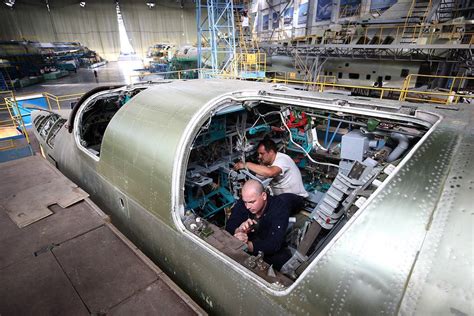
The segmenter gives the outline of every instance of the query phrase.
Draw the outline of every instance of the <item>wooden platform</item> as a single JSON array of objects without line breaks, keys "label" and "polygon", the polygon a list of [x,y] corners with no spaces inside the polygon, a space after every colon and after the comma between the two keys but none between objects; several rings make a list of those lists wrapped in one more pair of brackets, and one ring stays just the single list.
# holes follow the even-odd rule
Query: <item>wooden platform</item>
[{"label": "wooden platform", "polygon": [[4,138],[9,138],[17,136],[22,135],[16,128],[17,127],[13,127],[9,126],[10,127],[0,127],[0,140]]},{"label": "wooden platform", "polygon": [[[10,202],[18,196],[28,196],[28,192],[37,192],[34,197],[24,198],[28,212],[38,205],[53,203],[46,187],[59,180],[69,182],[66,186],[76,187],[43,159],[35,156],[0,164],[0,315],[88,315],[92,314],[127,315],[140,315],[175,314],[183,315],[204,314],[206,313],[195,303],[113,226],[108,221],[108,217],[102,212],[86,197],[76,203],[64,208],[58,204],[46,205],[51,212],[47,217],[36,218],[21,229],[12,219],[12,205],[18,208],[18,204]],[[79,188],[72,190],[77,198]],[[65,190],[65,195],[70,194],[71,190]],[[62,200],[70,198],[63,195]]]}]

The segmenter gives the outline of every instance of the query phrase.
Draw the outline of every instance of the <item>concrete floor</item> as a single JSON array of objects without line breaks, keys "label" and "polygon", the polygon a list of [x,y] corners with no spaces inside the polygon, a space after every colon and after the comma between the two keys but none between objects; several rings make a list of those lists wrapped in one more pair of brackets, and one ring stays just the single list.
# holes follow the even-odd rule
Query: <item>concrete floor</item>
[{"label": "concrete floor", "polygon": [[78,188],[44,159],[34,156],[0,164],[0,211],[0,315],[169,315],[192,315],[206,314],[156,266],[112,225],[108,217],[97,208],[84,191]]}]

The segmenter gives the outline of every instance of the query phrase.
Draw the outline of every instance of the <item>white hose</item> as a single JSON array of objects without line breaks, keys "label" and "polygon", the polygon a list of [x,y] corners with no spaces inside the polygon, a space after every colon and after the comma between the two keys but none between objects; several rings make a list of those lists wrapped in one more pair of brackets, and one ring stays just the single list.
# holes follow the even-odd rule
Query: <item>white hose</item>
[{"label": "white hose", "polygon": [[319,148],[324,151],[328,151],[329,150],[325,148],[321,145],[320,144],[318,140],[317,131],[315,127],[314,129],[310,130],[312,131],[313,141],[313,146],[315,145]]},{"label": "white hose", "polygon": [[283,124],[288,131],[289,132],[290,140],[293,144],[303,151],[303,153],[307,156],[310,161],[316,164],[335,167],[338,168],[339,168],[339,166],[335,164],[329,163],[318,162],[312,158],[309,154],[302,146],[298,144],[293,140],[291,131],[287,125],[284,118],[283,114],[281,112],[279,113]]},{"label": "white hose", "polygon": [[397,159],[408,149],[409,145],[408,137],[405,135],[399,133],[393,132],[392,132],[390,136],[391,138],[396,140],[398,141],[398,145],[393,150],[387,158],[387,162],[392,162]]}]

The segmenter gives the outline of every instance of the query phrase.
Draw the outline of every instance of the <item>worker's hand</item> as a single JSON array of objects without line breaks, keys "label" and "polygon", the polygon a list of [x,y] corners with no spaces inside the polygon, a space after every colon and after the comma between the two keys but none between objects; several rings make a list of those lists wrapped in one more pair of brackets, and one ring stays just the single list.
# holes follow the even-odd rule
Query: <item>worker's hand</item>
[{"label": "worker's hand", "polygon": [[237,229],[237,231],[242,232],[246,234],[247,234],[251,231],[251,227],[258,222],[252,219],[248,219],[240,225]]},{"label": "worker's hand", "polygon": [[240,162],[235,163],[233,169],[236,171],[243,169],[245,169],[245,163],[241,162],[243,161],[238,161]]},{"label": "worker's hand", "polygon": [[245,243],[249,242],[248,241],[248,237],[247,234],[246,234],[242,232],[238,232],[234,234],[234,238],[235,237],[241,241]]}]

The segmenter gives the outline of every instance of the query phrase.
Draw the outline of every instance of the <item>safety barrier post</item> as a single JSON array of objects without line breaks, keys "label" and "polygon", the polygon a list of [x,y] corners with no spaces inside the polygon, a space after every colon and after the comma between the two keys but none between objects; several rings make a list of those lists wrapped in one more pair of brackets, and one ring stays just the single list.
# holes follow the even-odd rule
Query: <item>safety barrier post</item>
[{"label": "safety barrier post", "polygon": [[60,110],[61,109],[58,96],[55,96],[57,105],[57,109]]},{"label": "safety barrier post", "polygon": [[10,109],[8,109],[9,112],[13,122],[13,123],[17,129],[19,126],[21,130],[24,135],[25,135],[26,141],[30,144],[29,136],[28,135],[23,118],[17,103],[16,97],[13,91],[11,93],[11,99],[7,101],[6,99],[5,99],[7,106],[7,108],[12,107],[14,113],[18,113],[18,115],[14,115]]},{"label": "safety barrier post", "polygon": [[405,80],[406,82],[406,84],[401,94],[402,96],[403,94],[403,96],[400,101],[405,101],[408,94],[408,92],[412,75],[410,73]]},{"label": "safety barrier post", "polygon": [[43,93],[43,95],[45,98],[47,102],[49,110],[53,110],[52,109],[50,102],[48,93]]}]

